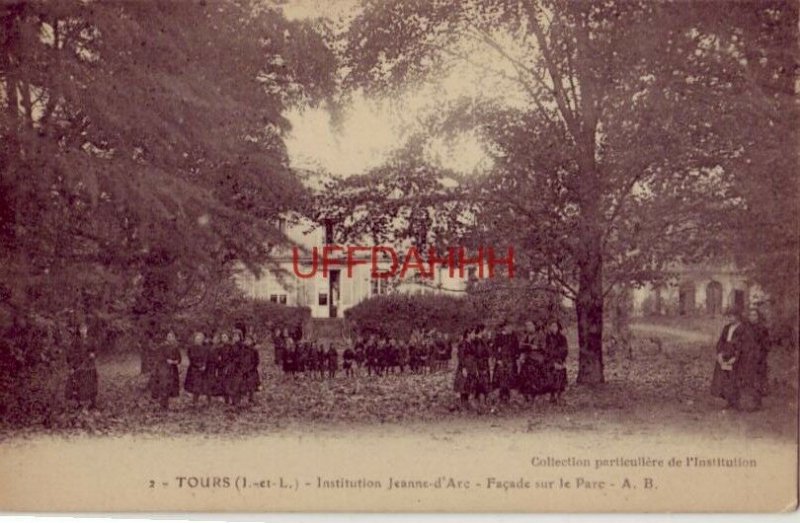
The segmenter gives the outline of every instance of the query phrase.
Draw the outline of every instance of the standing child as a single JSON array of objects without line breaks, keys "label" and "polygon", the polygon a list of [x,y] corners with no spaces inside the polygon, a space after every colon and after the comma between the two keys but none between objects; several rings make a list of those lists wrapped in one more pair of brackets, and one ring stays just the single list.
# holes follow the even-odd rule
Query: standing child
[{"label": "standing child", "polygon": [[353,349],[349,346],[343,351],[343,369],[345,372],[346,377],[353,377],[353,366],[355,358],[355,354]]},{"label": "standing child", "polygon": [[548,383],[548,389],[550,393],[550,401],[556,403],[560,401],[562,395],[566,388],[567,380],[567,375],[565,363],[568,353],[568,347],[566,337],[563,335],[561,323],[557,321],[552,321],[548,327],[548,332],[545,338],[544,349],[544,354],[547,371],[549,376]]},{"label": "standing child", "polygon": [[334,343],[331,343],[328,348],[327,353],[327,360],[328,378],[332,379],[335,378],[336,372],[338,368],[338,353]]},{"label": "standing child", "polygon": [[261,380],[259,371],[260,359],[260,355],[253,336],[247,335],[245,339],[242,355],[243,369],[243,381],[242,392],[247,394],[249,404],[255,403],[255,394],[261,387]]}]

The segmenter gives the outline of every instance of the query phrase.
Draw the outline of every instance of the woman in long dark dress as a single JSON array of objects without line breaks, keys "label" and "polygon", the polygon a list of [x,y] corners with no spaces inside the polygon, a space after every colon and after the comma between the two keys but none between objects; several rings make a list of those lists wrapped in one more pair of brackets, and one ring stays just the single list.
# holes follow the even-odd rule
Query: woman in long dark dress
[{"label": "woman in long dark dress", "polygon": [[223,336],[227,342],[227,336],[223,333],[216,333],[212,338],[208,348],[208,354],[206,362],[204,385],[206,394],[210,403],[212,398],[224,396],[222,384],[223,354]]},{"label": "woman in long dark dress", "polygon": [[468,403],[470,392],[468,380],[471,372],[475,372],[476,364],[472,344],[470,337],[470,333],[465,332],[458,344],[457,351],[457,363],[454,378],[453,389],[459,395],[462,406],[466,406]]},{"label": "woman in long dark dress", "polygon": [[277,327],[274,331],[272,338],[274,349],[274,364],[277,366],[283,366],[283,355],[285,350],[286,344],[286,338],[282,335],[282,331]]},{"label": "woman in long dark dress", "polygon": [[210,348],[205,342],[205,335],[201,332],[196,332],[193,336],[193,341],[188,350],[188,355],[189,363],[184,383],[184,389],[192,395],[192,399],[193,405],[196,405],[201,395],[206,395],[209,403],[211,397],[208,392],[209,388],[206,382],[207,376],[206,372],[210,353]]},{"label": "woman in long dark dress", "polygon": [[758,347],[759,355],[757,380],[759,385],[759,390],[762,397],[768,395],[768,359],[770,347],[770,336],[761,311],[756,308],[751,308],[748,315],[749,322],[753,330],[754,340]]},{"label": "woman in long dark dress", "polygon": [[296,366],[295,362],[296,356],[296,352],[295,341],[291,338],[286,338],[282,364],[284,373],[294,376],[296,371]]},{"label": "woman in long dark dress", "polygon": [[765,356],[764,342],[758,338],[765,334],[760,327],[760,312],[753,308],[748,313],[748,317],[745,323],[745,331],[747,335],[743,340],[738,358],[734,365],[734,369],[738,390],[738,409],[745,411],[751,411],[760,410],[762,403],[762,398],[765,385]]},{"label": "woman in long dark dress", "polygon": [[223,389],[225,394],[226,404],[233,405],[238,405],[243,392],[243,388],[245,369],[243,337],[244,333],[242,327],[238,327],[233,330],[232,340],[223,351],[223,358],[224,362],[223,371]]},{"label": "woman in long dark dress", "polygon": [[242,393],[247,395],[249,403],[255,403],[255,394],[261,387],[261,379],[259,371],[260,359],[260,355],[254,339],[250,336],[246,336],[241,356],[243,369],[243,374]]},{"label": "woman in long dark dress", "polygon": [[727,324],[723,329],[717,344],[716,351],[717,356],[711,386],[711,393],[726,400],[728,407],[740,410],[755,410],[760,408],[761,398],[759,380],[760,351],[755,339],[755,333],[751,324],[737,316],[734,322]]},{"label": "woman in long dark dress", "polygon": [[170,330],[167,335],[165,342],[161,345],[154,373],[152,387],[152,397],[159,400],[160,405],[162,409],[168,409],[169,398],[178,397],[180,392],[179,371],[178,366],[182,360],[175,333]]},{"label": "woman in long dark dress", "polygon": [[488,341],[488,334],[482,328],[476,328],[473,338],[474,353],[476,365],[475,371],[471,376],[470,388],[474,398],[481,402],[484,400],[490,391],[491,383],[491,371],[490,362],[491,352]]},{"label": "woman in long dark dress", "polygon": [[566,338],[563,334],[561,324],[557,321],[553,321],[548,328],[548,332],[545,337],[544,350],[544,355],[548,378],[547,381],[547,388],[550,395],[550,401],[554,403],[560,401],[561,396],[566,388],[567,382],[567,376],[565,363],[568,353],[568,347]]},{"label": "woman in long dark dress", "polygon": [[66,399],[77,403],[77,407],[81,408],[83,402],[87,402],[90,409],[96,408],[96,402],[98,391],[98,376],[95,359],[95,350],[88,336],[88,327],[86,323],[81,323],[72,342],[67,355],[68,375],[65,393]]},{"label": "woman in long dark dress", "polygon": [[338,369],[338,364],[339,356],[338,351],[334,343],[330,343],[326,353],[325,354],[325,358],[324,360],[326,364],[328,378],[331,379],[335,378],[336,372]]},{"label": "woman in long dark dress", "polygon": [[548,387],[548,378],[546,357],[542,348],[542,340],[540,332],[536,331],[531,327],[524,339],[524,349],[522,352],[522,360],[519,367],[518,387],[519,391],[523,394],[527,401],[534,401],[537,396],[544,393]]},{"label": "woman in long dark dress", "polygon": [[503,326],[501,333],[494,338],[494,343],[495,362],[492,380],[493,389],[499,389],[499,398],[501,402],[507,403],[510,399],[511,389],[515,386],[517,379],[517,372],[516,363],[519,352],[519,341],[517,337],[508,326]]}]

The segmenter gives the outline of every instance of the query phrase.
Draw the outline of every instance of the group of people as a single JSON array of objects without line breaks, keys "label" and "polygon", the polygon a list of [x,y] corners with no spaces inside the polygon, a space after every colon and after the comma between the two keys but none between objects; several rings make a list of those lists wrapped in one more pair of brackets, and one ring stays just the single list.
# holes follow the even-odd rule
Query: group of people
[{"label": "group of people", "polygon": [[551,402],[558,402],[566,388],[567,378],[565,362],[568,354],[568,345],[559,321],[552,321],[543,328],[531,325],[520,335],[508,325],[503,325],[497,332],[480,325],[463,333],[458,345],[458,363],[454,378],[454,388],[465,406],[471,398],[483,402],[493,390],[497,390],[500,401],[506,403],[510,400],[512,391],[517,389],[529,402],[544,394],[549,394]]},{"label": "group of people", "polygon": [[724,326],[716,346],[716,361],[711,386],[712,395],[725,399],[728,408],[746,411],[753,411],[761,408],[762,398],[767,392],[767,359],[769,347],[769,336],[759,309],[754,307],[745,312],[734,312],[734,321]]},{"label": "group of people", "polygon": [[[500,402],[508,402],[514,389],[530,401],[540,395],[549,394],[551,401],[558,402],[567,385],[565,362],[568,354],[567,340],[558,321],[552,321],[543,328],[530,325],[520,334],[505,324],[496,331],[480,326],[468,330],[455,342],[446,334],[433,331],[416,331],[406,340],[391,337],[359,336],[353,343],[342,343],[341,368],[348,377],[360,371],[374,377],[403,372],[421,373],[447,369],[455,348],[458,354],[453,386],[463,405],[473,399],[481,403],[496,389]],[[243,324],[238,324],[230,332],[219,332],[210,337],[201,332],[194,333],[187,351],[188,365],[183,385],[195,404],[204,396],[209,404],[216,397],[224,398],[225,404],[238,405],[245,397],[253,404],[255,394],[261,387],[259,350]],[[716,359],[711,388],[712,394],[726,400],[729,408],[750,411],[759,409],[767,388],[768,335],[760,310],[753,308],[724,327],[716,346]],[[299,373],[313,376],[334,378],[340,367],[340,353],[335,343],[318,343],[289,334],[287,329],[276,329],[273,335],[275,362],[287,374],[295,376]],[[94,347],[88,336],[88,325],[79,323],[67,353],[66,399],[80,406],[97,407],[98,379]],[[166,409],[170,399],[179,396],[181,353],[176,335],[171,329],[158,349],[149,384],[152,398]]]},{"label": "group of people", "polygon": [[[397,373],[430,373],[448,369],[454,350],[458,354],[454,387],[465,404],[472,397],[483,401],[492,390],[499,390],[500,401],[509,401],[513,389],[530,399],[548,392],[556,402],[566,387],[565,361],[567,354],[567,344],[559,323],[553,322],[545,335],[538,329],[530,329],[520,337],[506,325],[496,333],[481,326],[468,331],[458,340],[435,330],[416,330],[406,340],[390,336],[361,335],[351,342],[317,342],[289,333],[288,329],[276,329],[273,334],[274,361],[287,375],[335,378],[340,368],[348,378],[360,373],[376,377]],[[186,351],[188,362],[183,385],[195,405],[205,396],[207,404],[219,396],[229,405],[238,405],[245,397],[252,404],[261,385],[259,351],[252,336],[247,334],[245,325],[238,323],[230,333],[223,331],[207,336],[202,332],[195,332]],[[87,336],[88,326],[84,323],[79,326],[67,359],[69,370],[66,391],[67,399],[90,408],[96,407],[98,380],[94,349]],[[170,399],[179,396],[181,387],[180,378],[181,351],[175,331],[168,330],[162,343],[157,347],[148,385],[153,399],[166,410]]]},{"label": "group of people", "polygon": [[[232,330],[230,335],[226,332],[219,332],[208,338],[201,332],[195,332],[187,351],[188,365],[184,381],[184,388],[192,397],[193,404],[197,404],[200,398],[205,396],[208,404],[216,397],[222,397],[226,404],[236,406],[246,397],[251,404],[255,402],[255,394],[261,386],[260,371],[260,356],[253,337],[247,334],[246,327],[239,323]],[[174,332],[170,331],[167,335],[166,343],[161,347],[154,371],[151,374],[151,392],[154,399],[158,399],[163,408],[167,408],[169,399],[179,395],[180,389],[179,365],[182,359]]]},{"label": "group of people", "polygon": [[[245,396],[251,403],[255,401],[254,394],[260,387],[261,383],[259,371],[260,357],[253,338],[247,335],[245,326],[238,323],[229,336],[227,332],[220,332],[208,338],[201,332],[194,333],[187,351],[188,365],[183,385],[184,389],[192,396],[194,405],[204,395],[209,402],[216,397],[222,397],[227,405],[238,405]],[[84,405],[91,409],[97,408],[98,378],[94,345],[89,339],[87,323],[81,323],[67,352],[68,373],[65,390],[66,400],[81,409]],[[148,385],[152,399],[158,402],[162,408],[167,409],[170,399],[179,396],[181,387],[179,366],[183,360],[175,331],[167,330],[164,341],[156,349]]]},{"label": "group of people", "polygon": [[407,371],[414,373],[432,372],[445,369],[452,356],[453,350],[451,341],[448,335],[432,330],[425,331],[417,330],[407,339],[383,335],[360,335],[351,343],[318,342],[308,339],[296,340],[288,334],[288,330],[276,330],[273,336],[273,343],[275,347],[275,364],[280,366],[286,374],[296,376],[300,374],[334,377],[338,369],[341,355],[341,368],[348,377],[365,372],[370,376],[381,376],[394,373],[401,374]]}]

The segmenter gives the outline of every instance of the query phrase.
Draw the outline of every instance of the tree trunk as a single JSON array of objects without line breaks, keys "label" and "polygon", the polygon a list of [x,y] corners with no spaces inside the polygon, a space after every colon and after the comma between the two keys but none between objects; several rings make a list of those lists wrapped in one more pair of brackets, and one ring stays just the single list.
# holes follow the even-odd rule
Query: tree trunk
[{"label": "tree trunk", "polygon": [[603,349],[602,345],[603,327],[603,309],[604,305],[602,279],[602,258],[599,237],[585,238],[585,249],[583,258],[579,266],[579,282],[576,300],[576,308],[579,342],[579,371],[577,379],[577,383],[590,385],[604,383]]}]

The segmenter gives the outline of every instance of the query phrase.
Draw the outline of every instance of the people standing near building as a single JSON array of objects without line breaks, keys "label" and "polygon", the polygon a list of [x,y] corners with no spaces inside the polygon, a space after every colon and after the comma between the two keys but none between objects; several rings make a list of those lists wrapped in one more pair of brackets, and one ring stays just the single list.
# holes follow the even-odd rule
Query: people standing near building
[{"label": "people standing near building", "polygon": [[749,321],[753,330],[754,340],[758,348],[759,356],[757,381],[759,385],[759,390],[762,398],[768,394],[769,385],[768,358],[771,346],[771,341],[764,317],[763,313],[756,307],[752,307],[748,313]]},{"label": "people standing near building", "polygon": [[529,402],[534,401],[536,397],[547,390],[549,377],[547,370],[547,361],[542,346],[544,342],[544,336],[541,332],[542,327],[529,323],[527,332],[523,340],[521,352],[521,360],[519,365],[518,384],[518,389]]},{"label": "people standing near building", "polygon": [[517,370],[516,363],[519,352],[519,342],[518,338],[509,325],[505,324],[501,326],[501,331],[489,342],[492,346],[494,358],[494,369],[492,379],[493,389],[499,389],[499,400],[504,403],[508,403],[511,396],[511,389],[516,385],[517,379]]},{"label": "people standing near building", "polygon": [[356,369],[360,369],[364,366],[366,358],[365,349],[365,341],[363,336],[359,335],[353,348],[354,358]]},{"label": "people standing near building", "polygon": [[436,365],[435,367],[437,371],[446,370],[450,357],[452,349],[451,350],[449,338],[446,333],[436,333],[436,337],[434,341],[435,347],[435,354],[434,354]]},{"label": "people standing near building", "polygon": [[188,356],[189,362],[184,383],[184,388],[188,393],[192,395],[192,403],[196,406],[201,395],[206,395],[209,404],[211,396],[208,393],[209,387],[206,381],[207,376],[206,372],[210,353],[209,347],[205,342],[205,337],[203,333],[198,331],[193,334],[192,339],[192,343],[189,347],[188,352]]},{"label": "people standing near building", "polygon": [[741,311],[735,311],[734,320],[723,328],[716,347],[716,359],[714,371],[712,378],[711,393],[726,400],[728,408],[747,410],[754,410],[760,407],[760,394],[758,390],[760,351],[755,339],[755,332],[751,324],[743,318]]},{"label": "people standing near building", "polygon": [[471,337],[471,331],[465,331],[462,335],[458,343],[457,354],[457,363],[454,378],[453,386],[454,390],[459,396],[462,408],[468,407],[469,403],[469,398],[472,392],[471,387],[473,379],[470,377],[478,372]]},{"label": "people standing near building", "polygon": [[243,325],[237,324],[232,332],[232,337],[231,341],[224,350],[223,385],[226,404],[233,406],[238,405],[243,391],[244,372],[245,368],[243,354],[244,356],[244,340],[245,330]]},{"label": "people standing near building", "polygon": [[738,391],[738,410],[751,411],[759,410],[762,406],[762,398],[766,380],[765,370],[766,361],[765,346],[766,340],[759,339],[767,333],[761,323],[761,315],[759,310],[753,307],[748,312],[744,325],[747,336],[743,338],[743,342],[740,346],[740,353],[734,365],[734,370]]},{"label": "people standing near building", "polygon": [[327,369],[327,353],[324,347],[320,342],[315,342],[310,340],[305,343],[306,349],[305,351],[308,355],[308,360],[307,365],[311,374],[321,380],[324,379]]},{"label": "people standing near building", "polygon": [[294,339],[290,338],[284,338],[285,342],[282,365],[283,365],[283,370],[286,375],[296,376],[296,347]]},{"label": "people standing near building", "polygon": [[338,368],[338,352],[336,348],[335,343],[331,342],[327,350],[326,355],[327,364],[328,378],[331,379],[335,378],[336,372]]},{"label": "people standing near building", "polygon": [[285,350],[286,344],[286,339],[283,335],[281,329],[276,327],[273,332],[272,336],[272,340],[274,351],[274,364],[277,366],[282,366],[283,362],[283,354]]},{"label": "people standing near building", "polygon": [[377,342],[374,335],[370,335],[365,344],[365,363],[367,370],[367,375],[370,376],[377,372]]},{"label": "people standing near building", "polygon": [[161,344],[153,374],[152,388],[151,392],[153,399],[157,399],[162,409],[167,410],[170,398],[178,397],[180,392],[179,370],[178,366],[181,361],[181,355],[176,335],[173,330],[169,330],[166,335],[164,342]]},{"label": "people standing near building", "polygon": [[243,377],[242,394],[247,396],[249,404],[255,403],[255,393],[261,389],[261,379],[259,371],[260,359],[260,355],[254,339],[251,335],[246,335],[241,359],[243,368]]},{"label": "people standing near building", "polygon": [[398,340],[393,336],[388,339],[385,352],[386,360],[384,367],[388,373],[395,373],[399,371],[399,347]]},{"label": "people standing near building", "polygon": [[398,340],[397,345],[397,362],[400,373],[404,373],[406,369],[410,363],[410,350],[409,346],[410,344],[408,340]]},{"label": "people standing near building", "polygon": [[206,394],[210,404],[213,397],[224,397],[222,381],[223,357],[223,334],[227,341],[227,336],[223,333],[217,332],[212,337],[208,349],[208,354],[206,362],[205,379]]},{"label": "people standing near building", "polygon": [[431,329],[426,332],[425,339],[426,357],[427,367],[429,372],[432,373],[437,370],[437,338],[435,329]]},{"label": "people standing near building", "polygon": [[313,345],[311,341],[301,339],[299,340],[295,340],[295,350],[294,359],[295,373],[302,373],[305,377],[310,370],[313,377],[314,369],[309,368],[314,366],[310,362],[311,352]]},{"label": "people standing near building", "polygon": [[343,363],[342,367],[347,378],[354,376],[354,370],[353,368],[355,360],[355,351],[349,344],[345,349],[343,353]]},{"label": "people standing near building", "polygon": [[85,322],[81,322],[75,329],[74,336],[70,343],[67,354],[68,375],[66,385],[65,396],[68,402],[75,402],[79,410],[85,401],[89,409],[95,409],[97,405],[98,385],[98,375],[96,365],[96,354],[93,342],[89,337],[88,326]]},{"label": "people standing near building", "polygon": [[490,390],[491,382],[491,367],[490,362],[491,352],[488,340],[489,334],[481,324],[475,330],[473,336],[474,355],[476,363],[476,371],[473,375],[472,393],[475,398],[480,403],[484,402]]},{"label": "people standing near building", "polygon": [[548,377],[547,382],[547,388],[550,394],[550,401],[555,403],[559,402],[567,384],[566,359],[568,355],[568,347],[567,340],[562,331],[562,327],[559,321],[552,321],[548,327],[548,331],[545,337],[544,344],[544,358]]}]

